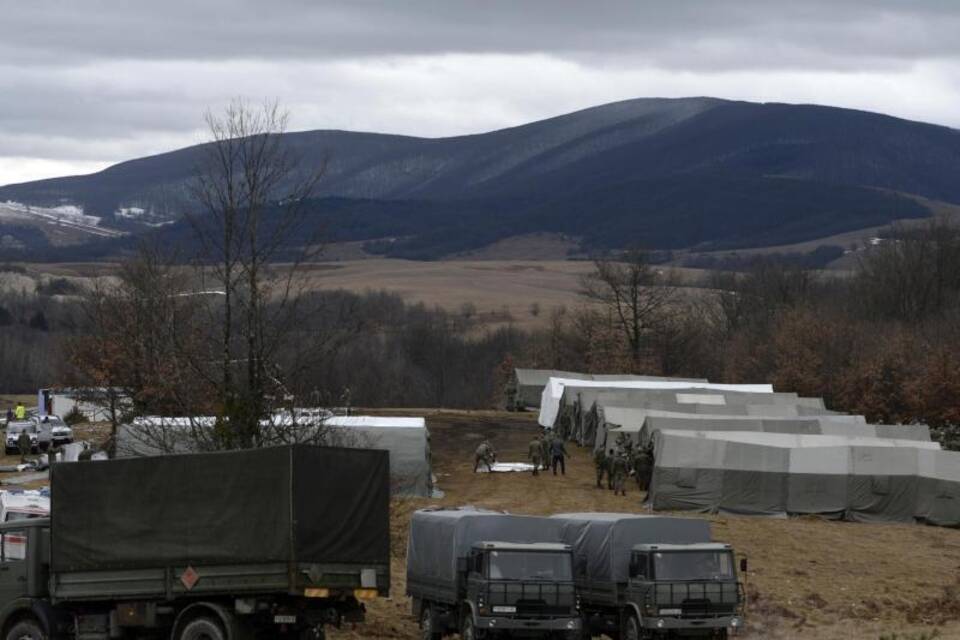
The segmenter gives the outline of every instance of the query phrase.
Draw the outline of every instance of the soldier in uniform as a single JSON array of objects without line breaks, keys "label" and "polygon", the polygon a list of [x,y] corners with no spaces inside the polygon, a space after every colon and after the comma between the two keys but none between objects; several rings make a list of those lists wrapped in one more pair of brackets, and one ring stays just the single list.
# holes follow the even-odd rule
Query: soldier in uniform
[{"label": "soldier in uniform", "polygon": [[653,458],[649,449],[644,449],[636,453],[635,457],[634,470],[635,471],[638,490],[643,491],[648,491],[653,467]]},{"label": "soldier in uniform", "polygon": [[483,440],[475,452],[475,460],[474,473],[476,473],[482,461],[487,466],[488,472],[492,470],[492,464],[496,459],[496,452],[490,444],[488,440]]},{"label": "soldier in uniform", "polygon": [[601,448],[595,451],[594,456],[594,462],[596,474],[596,484],[597,488],[603,488],[603,479],[605,474],[607,474],[607,479],[608,489],[612,489],[612,483],[609,474],[607,457],[603,449]]},{"label": "soldier in uniform", "polygon": [[528,456],[533,466],[533,475],[535,476],[539,475],[539,473],[542,461],[542,447],[543,437],[536,437],[529,443]]},{"label": "soldier in uniform", "polygon": [[28,455],[31,453],[32,447],[32,442],[29,434],[26,429],[22,429],[18,438],[17,441],[18,448],[21,456],[21,463],[26,463]]},{"label": "soldier in uniform", "polygon": [[611,472],[613,476],[614,495],[626,495],[625,491],[626,477],[628,470],[628,465],[626,457],[622,452],[618,452],[613,458],[611,466]]},{"label": "soldier in uniform", "polygon": [[545,430],[541,437],[541,452],[542,470],[548,470],[550,466],[550,459],[551,441],[553,436],[550,432]]}]

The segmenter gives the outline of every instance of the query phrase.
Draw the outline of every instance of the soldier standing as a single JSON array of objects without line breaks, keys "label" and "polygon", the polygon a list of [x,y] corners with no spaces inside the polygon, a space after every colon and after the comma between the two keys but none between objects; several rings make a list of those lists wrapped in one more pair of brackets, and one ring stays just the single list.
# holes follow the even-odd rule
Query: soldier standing
[{"label": "soldier standing", "polygon": [[628,469],[626,457],[621,453],[617,453],[614,458],[611,466],[613,478],[614,494],[626,496],[625,489],[626,476]]},{"label": "soldier standing", "polygon": [[474,473],[476,473],[482,461],[487,467],[488,472],[492,471],[492,462],[495,462],[496,458],[496,454],[488,440],[483,440],[475,452],[475,460]]},{"label": "soldier standing", "polygon": [[565,476],[565,457],[568,455],[565,448],[563,441],[556,437],[550,444],[551,460],[553,472],[553,476],[557,474],[557,467],[559,466],[561,470],[561,474]]},{"label": "soldier standing", "polygon": [[649,449],[644,449],[636,454],[635,463],[635,471],[638,490],[643,491],[649,491],[649,486],[653,465],[653,459]]},{"label": "soldier standing", "polygon": [[545,430],[541,437],[541,452],[542,470],[548,470],[550,466],[550,453],[552,434],[548,431]]},{"label": "soldier standing", "polygon": [[605,473],[608,475],[608,489],[612,488],[611,480],[609,476],[607,456],[602,448],[595,450],[594,457],[594,462],[596,474],[596,484],[597,488],[603,488],[603,480]]},{"label": "soldier standing", "polygon": [[535,476],[539,475],[542,453],[542,438],[534,438],[529,444],[528,453],[528,458],[530,459],[533,466],[533,475]]},{"label": "soldier standing", "polygon": [[28,455],[31,453],[32,447],[32,442],[29,434],[25,428],[20,433],[17,442],[21,457],[21,463],[26,463]]}]

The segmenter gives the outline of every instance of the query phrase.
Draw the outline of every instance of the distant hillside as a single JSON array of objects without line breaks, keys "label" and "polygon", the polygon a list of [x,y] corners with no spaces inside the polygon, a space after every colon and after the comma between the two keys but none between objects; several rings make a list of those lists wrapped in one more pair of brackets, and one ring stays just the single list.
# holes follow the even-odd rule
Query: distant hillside
[{"label": "distant hillside", "polygon": [[[641,99],[610,104],[517,127],[476,135],[434,139],[338,131],[316,131],[286,134],[285,141],[301,158],[305,169],[328,166],[313,206],[312,224],[327,229],[330,239],[370,241],[369,248],[392,256],[430,259],[473,249],[522,233],[556,232],[581,238],[586,251],[634,244],[660,248],[737,248],[794,243],[929,214],[911,195],[960,204],[960,131],[866,112],[818,106],[736,102],[705,98],[685,99]],[[182,225],[156,226],[178,219],[189,203],[187,184],[203,152],[199,146],[125,162],[95,174],[0,187],[0,199],[40,207],[76,206],[108,228],[131,233],[183,234]],[[133,241],[130,236],[71,248],[71,258],[115,252]]]}]

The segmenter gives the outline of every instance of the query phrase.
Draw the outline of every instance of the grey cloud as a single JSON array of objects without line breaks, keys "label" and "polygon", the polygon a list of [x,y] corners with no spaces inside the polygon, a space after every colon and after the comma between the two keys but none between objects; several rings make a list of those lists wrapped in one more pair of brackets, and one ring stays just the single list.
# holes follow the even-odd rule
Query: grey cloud
[{"label": "grey cloud", "polygon": [[296,128],[351,128],[423,135],[466,133],[515,124],[617,99],[655,95],[714,95],[734,98],[832,103],[957,125],[955,106],[960,97],[960,9],[956,0],[739,0],[735,1],[545,0],[171,0],[135,3],[124,0],[44,1],[0,0],[0,157],[86,162],[118,161],[199,141],[202,112],[237,96],[277,98],[292,110]]},{"label": "grey cloud", "polygon": [[715,2],[680,0],[665,2],[557,0],[497,0],[479,1],[422,0],[410,2],[354,0],[336,2],[237,0],[134,2],[99,0],[42,3],[0,0],[6,24],[12,24],[0,46],[0,58],[28,64],[61,62],[66,55],[74,61],[121,58],[215,60],[254,58],[334,59],[343,57],[448,53],[542,53],[577,56],[599,52],[624,56],[638,56],[660,66],[683,68],[803,66],[807,68],[845,68],[854,60],[878,65],[917,58],[953,56],[960,53],[960,13],[953,1],[837,0]]}]

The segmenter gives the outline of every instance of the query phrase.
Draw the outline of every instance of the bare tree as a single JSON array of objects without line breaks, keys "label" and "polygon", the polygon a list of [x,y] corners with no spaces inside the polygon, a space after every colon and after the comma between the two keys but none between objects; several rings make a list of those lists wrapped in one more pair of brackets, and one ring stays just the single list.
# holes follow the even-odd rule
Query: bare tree
[{"label": "bare tree", "polygon": [[208,314],[217,329],[217,352],[194,364],[196,371],[215,384],[216,412],[226,426],[219,431],[220,444],[225,448],[262,446],[277,429],[264,429],[262,424],[292,400],[291,371],[285,371],[278,358],[290,340],[308,340],[298,330],[305,280],[302,267],[319,254],[317,238],[304,235],[308,201],[323,171],[306,171],[283,138],[289,118],[275,103],[256,108],[237,100],[220,116],[208,113],[206,118],[212,140],[206,147],[206,157],[196,172],[194,195],[200,209],[188,216],[201,247],[196,263],[205,288],[213,287],[224,292],[221,298],[207,305]]},{"label": "bare tree", "polygon": [[670,273],[655,269],[649,262],[645,251],[633,249],[625,252],[616,259],[602,258],[594,260],[594,271],[582,278],[582,295],[608,310],[625,338],[634,368],[640,368],[648,339],[657,324],[669,310],[676,297],[676,284]]}]

